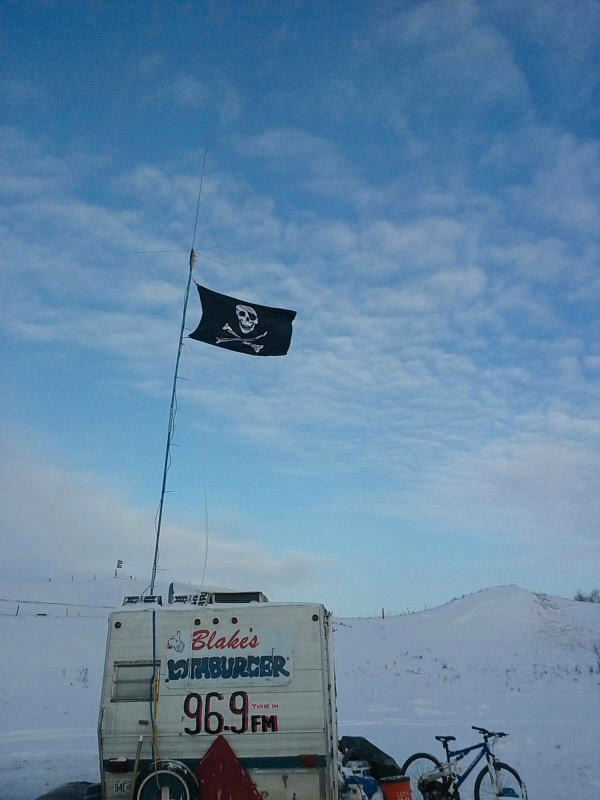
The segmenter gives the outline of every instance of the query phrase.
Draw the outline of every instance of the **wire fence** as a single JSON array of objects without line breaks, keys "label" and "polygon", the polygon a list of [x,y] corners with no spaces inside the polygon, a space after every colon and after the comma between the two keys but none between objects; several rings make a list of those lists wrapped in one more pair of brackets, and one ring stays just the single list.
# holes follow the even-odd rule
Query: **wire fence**
[{"label": "wire fence", "polygon": [[[15,589],[14,595],[10,588],[11,578],[4,582],[0,581],[0,585],[5,593],[12,593],[11,597],[0,597],[0,616],[79,617],[106,617],[108,613],[121,605],[125,594],[138,593],[136,588],[127,585],[138,580],[138,575],[123,574],[120,568],[111,574],[98,573],[87,575],[66,574],[58,578],[54,577],[30,579],[24,582],[28,586]],[[114,605],[79,602],[54,600],[21,599],[19,595],[21,591],[27,596],[27,587],[32,586],[64,587],[76,584],[84,584],[93,585],[95,581],[99,584],[105,583],[115,586],[117,581],[122,586],[123,594]],[[32,594],[49,594],[36,589]],[[98,586],[98,592],[92,593],[97,595],[103,590]],[[59,590],[59,596],[65,594],[65,590]],[[50,596],[56,592],[51,588]],[[109,598],[115,595],[109,591]],[[20,580],[14,583],[21,584]]]},{"label": "wire fence", "polygon": [[0,598],[0,615],[4,616],[77,617],[106,617],[108,612],[114,610],[116,606],[104,605],[91,605],[45,601],[23,600]]},{"label": "wire fence", "polygon": [[[27,578],[25,582],[29,584],[44,584],[48,583],[52,584],[85,583],[95,581],[111,581],[116,578],[122,580],[137,580],[139,576],[132,574],[127,574],[123,573],[123,568],[115,569],[111,572],[82,575],[78,575],[75,573],[65,573],[60,577],[34,578]],[[9,581],[16,580],[4,573],[2,579]]]}]

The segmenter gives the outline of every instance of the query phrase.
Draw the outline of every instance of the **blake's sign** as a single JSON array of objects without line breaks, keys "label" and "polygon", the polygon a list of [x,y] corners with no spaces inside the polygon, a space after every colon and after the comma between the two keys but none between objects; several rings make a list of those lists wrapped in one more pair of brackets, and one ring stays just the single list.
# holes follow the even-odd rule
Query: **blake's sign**
[{"label": "blake's sign", "polygon": [[192,684],[203,685],[282,685],[291,681],[293,676],[293,642],[289,632],[271,628],[253,629],[216,629],[199,628],[193,630],[188,638],[178,630],[167,639],[167,666],[165,682],[170,687]]},{"label": "blake's sign", "polygon": [[229,638],[221,633],[204,629],[197,630],[192,633],[192,638],[191,647],[192,651],[207,650],[243,650],[247,648],[255,649],[260,646],[258,636],[254,633],[251,627],[247,636],[241,635],[239,629],[234,632]]}]

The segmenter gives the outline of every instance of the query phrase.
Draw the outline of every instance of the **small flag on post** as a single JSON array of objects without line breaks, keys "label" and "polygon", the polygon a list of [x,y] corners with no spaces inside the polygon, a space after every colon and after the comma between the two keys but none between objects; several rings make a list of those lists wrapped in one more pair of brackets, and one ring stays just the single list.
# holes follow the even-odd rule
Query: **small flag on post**
[{"label": "small flag on post", "polygon": [[258,356],[277,356],[286,355],[290,346],[292,333],[292,323],[296,315],[295,311],[264,306],[244,301],[215,292],[197,284],[202,306],[202,316],[198,328],[187,337],[227,349]]},{"label": "small flag on post", "polygon": [[123,567],[123,561],[121,560],[117,560],[117,563],[116,568],[119,569]]}]

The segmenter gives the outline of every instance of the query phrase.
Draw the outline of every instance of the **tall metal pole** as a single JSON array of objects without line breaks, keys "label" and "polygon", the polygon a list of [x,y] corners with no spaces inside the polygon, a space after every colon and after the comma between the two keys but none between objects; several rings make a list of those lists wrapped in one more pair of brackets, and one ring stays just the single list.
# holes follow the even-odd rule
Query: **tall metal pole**
[{"label": "tall metal pole", "polygon": [[181,327],[172,390],[168,429],[160,501],[157,515],[155,548],[150,589],[150,595],[153,595],[157,569],[159,552],[159,545],[167,477],[170,459],[171,444],[174,430],[174,424],[176,400],[176,388],[180,358],[183,346],[183,340],[190,287],[196,258],[195,252],[192,246],[189,261],[189,271],[187,284],[185,292]]}]

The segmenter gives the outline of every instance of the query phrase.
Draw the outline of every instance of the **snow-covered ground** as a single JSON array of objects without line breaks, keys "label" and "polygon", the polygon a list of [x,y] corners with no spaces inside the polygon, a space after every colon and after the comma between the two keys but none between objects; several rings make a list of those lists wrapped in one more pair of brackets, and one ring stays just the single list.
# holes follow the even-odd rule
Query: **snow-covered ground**
[{"label": "snow-covered ground", "polygon": [[[497,745],[497,753],[520,772],[528,786],[531,800],[600,800],[600,662],[594,647],[600,648],[600,605],[533,594],[512,586],[487,590],[420,613],[380,619],[337,619],[336,654],[340,734],[364,735],[401,762],[413,752],[423,750],[442,756],[435,734],[455,735],[458,747],[478,741],[471,725],[503,730],[511,735]],[[146,586],[121,579],[55,584],[0,581],[0,800],[30,800],[67,780],[98,780],[96,728],[107,619],[110,607],[120,606],[124,594],[137,594]],[[157,590],[166,597],[167,587],[161,585]],[[469,786],[461,796],[470,797]]]}]

